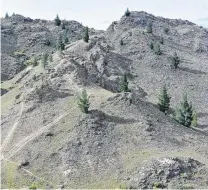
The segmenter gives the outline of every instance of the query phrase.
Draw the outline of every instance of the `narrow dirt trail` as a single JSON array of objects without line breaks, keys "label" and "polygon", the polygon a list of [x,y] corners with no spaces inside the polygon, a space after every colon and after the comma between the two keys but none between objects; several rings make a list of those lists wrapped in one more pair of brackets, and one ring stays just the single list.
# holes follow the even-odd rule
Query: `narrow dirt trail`
[{"label": "narrow dirt trail", "polygon": [[8,159],[15,155],[18,152],[23,148],[31,141],[38,137],[39,136],[54,125],[58,123],[59,121],[65,117],[70,113],[73,112],[74,109],[70,109],[72,110],[68,111],[60,116],[50,123],[45,126],[41,128],[37,131],[34,133],[33,133],[25,138],[14,146],[13,147],[5,156],[6,159]]},{"label": "narrow dirt trail", "polygon": [[22,101],[21,103],[21,107],[20,114],[18,118],[15,122],[13,126],[9,132],[8,133],[8,134],[5,139],[1,146],[0,150],[2,157],[3,155],[3,153],[6,147],[9,143],[14,133],[14,132],[16,129],[22,116],[23,111],[24,107],[24,103]]}]

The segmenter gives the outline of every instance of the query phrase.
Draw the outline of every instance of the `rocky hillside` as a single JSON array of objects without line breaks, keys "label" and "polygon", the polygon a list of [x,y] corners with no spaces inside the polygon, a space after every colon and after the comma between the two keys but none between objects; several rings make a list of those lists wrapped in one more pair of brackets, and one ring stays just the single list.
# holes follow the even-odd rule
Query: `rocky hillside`
[{"label": "rocky hillside", "polygon": [[[119,21],[113,22],[105,32],[90,29],[90,38],[88,43],[81,39],[84,29],[82,25],[74,21],[65,21],[70,40],[63,51],[58,51],[53,46],[60,34],[64,32],[62,28],[57,26],[51,21],[34,20],[17,15],[2,20],[2,56],[2,73],[8,73],[3,76],[4,80],[1,85],[2,103],[1,164],[2,168],[1,183],[3,188],[23,188],[27,187],[48,188],[121,188],[135,189],[142,188],[146,189],[159,188],[191,189],[208,188],[208,58],[208,30],[187,21],[166,19],[143,12],[131,12],[129,16],[123,16]],[[173,111],[181,99],[184,92],[188,93],[188,99],[191,100],[198,117],[198,127],[186,127],[176,122],[173,118]],[[167,115],[160,111],[157,105],[159,89],[165,84],[171,97],[171,108]],[[39,60],[37,66],[31,66],[18,67],[33,54],[40,55],[44,52],[49,52],[53,57],[48,63],[44,69]],[[90,103],[89,114],[83,114],[77,106],[77,97],[83,88],[88,91]],[[131,92],[120,92],[120,80],[126,72]],[[171,67],[171,61],[175,51],[182,61],[176,70]],[[160,45],[161,54],[157,54],[150,47],[151,42],[154,47]],[[44,40],[50,41],[50,45],[44,44]],[[151,23],[152,32],[148,31]]]},{"label": "rocky hillside", "polygon": [[[1,34],[2,52],[2,68],[1,75],[3,80],[11,79],[13,77],[18,73],[25,68],[24,61],[28,59],[32,56],[38,56],[45,52],[51,53],[56,51],[56,46],[59,36],[62,36],[62,38],[67,37],[70,43],[80,39],[82,39],[82,37],[84,26],[76,21],[68,21],[64,20],[60,26],[55,25],[54,21],[50,21],[37,19],[26,18],[21,15],[13,15],[10,17],[1,19],[1,28],[2,36]],[[93,34],[97,32],[93,29],[89,33]],[[61,26],[64,22],[64,28]]]}]

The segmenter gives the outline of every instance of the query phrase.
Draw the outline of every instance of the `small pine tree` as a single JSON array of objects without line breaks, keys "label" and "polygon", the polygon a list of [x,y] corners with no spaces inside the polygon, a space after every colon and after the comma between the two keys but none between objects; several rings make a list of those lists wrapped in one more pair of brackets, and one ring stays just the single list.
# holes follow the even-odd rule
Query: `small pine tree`
[{"label": "small pine tree", "polygon": [[58,15],[57,13],[57,15],[54,21],[55,21],[55,25],[58,26],[62,25],[61,24],[61,21]]},{"label": "small pine tree", "polygon": [[179,64],[180,64],[180,59],[176,52],[175,52],[172,58],[172,67],[175,69],[177,69]]},{"label": "small pine tree", "polygon": [[128,87],[128,85],[127,74],[124,74],[121,80],[120,89],[121,91],[125,92],[129,92],[130,91]]},{"label": "small pine tree", "polygon": [[121,46],[125,44],[124,43],[122,39],[121,38],[120,43]]},{"label": "small pine tree", "polygon": [[41,57],[41,63],[44,69],[45,69],[45,68],[47,64],[48,58],[48,54],[47,53],[43,53]]},{"label": "small pine tree", "polygon": [[83,113],[88,113],[88,110],[90,105],[89,101],[89,97],[85,89],[83,89],[81,94],[78,98],[78,106]]},{"label": "small pine tree", "polygon": [[130,12],[128,8],[127,9],[125,12],[125,16],[128,16],[126,17],[130,16]]},{"label": "small pine tree", "polygon": [[154,49],[154,45],[152,41],[149,46],[150,46],[151,49]]},{"label": "small pine tree", "polygon": [[175,112],[175,120],[179,123],[187,127],[190,127],[193,120],[193,113],[192,104],[188,102],[187,98],[187,94],[184,94],[183,96],[183,100],[181,101],[180,106]]},{"label": "small pine tree", "polygon": [[194,111],[193,114],[191,125],[193,127],[197,127],[198,123],[197,113]]},{"label": "small pine tree", "polygon": [[160,45],[158,44],[154,46],[154,51],[156,55],[161,55],[162,53],[161,48],[160,50]]},{"label": "small pine tree", "polygon": [[87,44],[89,40],[89,30],[87,26],[85,29],[85,31],[83,39]]},{"label": "small pine tree", "polygon": [[62,51],[63,50],[65,49],[65,44],[63,43],[61,35],[60,35],[57,42],[57,49]]},{"label": "small pine tree", "polygon": [[6,11],[5,18],[9,18],[9,16],[7,12]]},{"label": "small pine tree", "polygon": [[160,111],[165,112],[163,113],[167,113],[168,109],[169,111],[170,103],[170,99],[171,99],[167,92],[167,90],[166,86],[162,86],[164,87],[162,88],[160,93],[158,97],[159,103],[158,103]]},{"label": "small pine tree", "polygon": [[49,57],[49,62],[53,62],[53,58],[51,53]]},{"label": "small pine tree", "polygon": [[152,23],[150,22],[147,27],[147,33],[152,33]]}]

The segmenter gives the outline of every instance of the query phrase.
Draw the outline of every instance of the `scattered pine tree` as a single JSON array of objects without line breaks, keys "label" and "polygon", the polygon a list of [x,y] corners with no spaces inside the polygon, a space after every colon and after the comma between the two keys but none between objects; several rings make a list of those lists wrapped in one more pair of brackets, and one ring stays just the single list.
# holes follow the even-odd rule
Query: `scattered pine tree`
[{"label": "scattered pine tree", "polygon": [[130,16],[130,12],[128,8],[127,9],[125,12],[125,16],[128,16],[126,17]]},{"label": "scattered pine tree", "polygon": [[175,69],[177,69],[179,64],[180,64],[180,59],[176,52],[175,52],[172,58],[172,67]]},{"label": "scattered pine tree", "polygon": [[61,24],[61,21],[58,15],[57,13],[57,15],[54,21],[55,21],[55,25],[58,26],[62,25]]},{"label": "scattered pine tree", "polygon": [[78,98],[78,106],[83,113],[88,113],[88,110],[90,105],[89,101],[89,97],[85,89],[83,89],[81,94]]},{"label": "scattered pine tree", "polygon": [[85,29],[85,31],[83,39],[87,44],[89,40],[89,30],[87,26]]},{"label": "scattered pine tree", "polygon": [[185,94],[183,95],[183,99],[180,103],[180,106],[177,110],[176,108],[175,115],[175,120],[179,123],[187,127],[190,127],[193,120],[193,113],[192,104],[188,102],[187,98],[187,94]]},{"label": "scattered pine tree", "polygon": [[158,103],[160,111],[165,112],[163,113],[167,113],[168,109],[169,111],[170,103],[170,99],[171,99],[169,95],[168,94],[166,86],[162,86],[164,87],[162,88],[160,93],[158,97],[159,103]]},{"label": "scattered pine tree", "polygon": [[129,92],[130,91],[128,87],[128,85],[127,74],[124,74],[121,80],[120,89],[122,92]]}]

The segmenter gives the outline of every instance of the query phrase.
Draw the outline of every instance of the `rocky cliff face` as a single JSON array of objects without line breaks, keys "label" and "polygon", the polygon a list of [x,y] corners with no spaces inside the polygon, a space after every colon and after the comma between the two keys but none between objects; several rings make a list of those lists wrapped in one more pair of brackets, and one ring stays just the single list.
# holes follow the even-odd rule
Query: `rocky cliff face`
[{"label": "rocky cliff face", "polygon": [[[168,188],[207,188],[208,164],[208,124],[208,54],[207,29],[198,26],[188,21],[166,19],[143,12],[131,12],[129,17],[123,16],[119,21],[113,22],[105,32],[90,29],[90,39],[88,44],[81,39],[84,27],[75,21],[66,21],[66,30],[56,26],[52,21],[34,20],[19,15],[15,15],[7,19],[2,19],[2,106],[2,144],[1,148],[2,160],[2,187],[7,188],[20,188],[27,187],[34,183],[39,188]],[[159,90],[165,83],[171,96],[171,114],[179,102],[183,93],[187,92],[198,115],[198,126],[194,128],[188,128],[176,123],[171,116],[160,112],[157,105],[157,97]],[[77,105],[77,96],[84,87],[90,96],[90,107],[89,114],[82,114]],[[48,52],[53,56],[44,69],[38,60],[38,66],[25,66],[25,61],[35,55],[39,56],[44,52]],[[55,46],[58,36],[67,33],[69,42],[62,52],[56,50]],[[132,92],[120,93],[120,80],[125,72],[128,77],[129,87]],[[179,68],[175,70],[171,68],[171,58],[176,50],[181,60]],[[160,45],[162,55],[156,55],[149,45],[151,43]],[[152,23],[152,33],[147,32],[148,23]],[[131,104],[130,97],[133,99]]]}]

